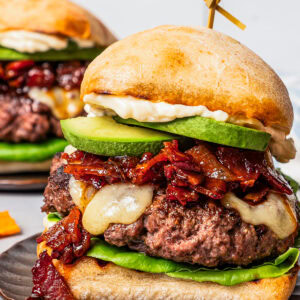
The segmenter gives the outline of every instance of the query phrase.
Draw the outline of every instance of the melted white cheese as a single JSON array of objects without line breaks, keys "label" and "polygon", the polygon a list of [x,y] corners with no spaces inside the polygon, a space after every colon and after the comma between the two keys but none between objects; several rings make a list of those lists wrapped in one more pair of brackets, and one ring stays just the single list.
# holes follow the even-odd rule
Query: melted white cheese
[{"label": "melted white cheese", "polygon": [[52,226],[56,224],[56,222],[52,221],[49,220],[47,215],[43,217],[43,225],[46,231]]},{"label": "melted white cheese", "polygon": [[242,220],[250,224],[257,225],[263,224],[267,226],[281,239],[283,239],[287,237],[295,231],[297,226],[297,222],[295,214],[288,201],[284,196],[274,192],[270,192],[267,197],[267,200],[260,204],[253,206],[235,196],[233,193],[227,193],[221,201],[224,206],[228,208],[232,208],[237,210],[241,216]]},{"label": "melted white cheese", "polygon": [[139,99],[129,96],[120,97],[108,95],[100,95],[93,93],[84,96],[84,102],[91,105],[86,107],[93,116],[113,115],[117,115],[125,119],[132,118],[140,122],[166,122],[171,121],[177,118],[181,118],[193,116],[200,116],[210,118],[219,121],[225,121],[229,118],[226,112],[219,110],[214,112],[209,110],[204,106],[201,105],[197,106],[191,106],[176,104],[171,104],[164,102],[153,102],[146,100]]},{"label": "melted white cheese", "polygon": [[84,228],[93,235],[98,235],[103,234],[110,224],[116,223],[125,224],[130,224],[136,221],[144,212],[148,206],[152,203],[153,193],[153,187],[150,185],[137,186],[129,183],[116,183],[118,184],[107,185],[98,191],[88,204],[84,211],[82,220]]},{"label": "melted white cheese", "polygon": [[[34,53],[35,52],[43,52],[47,51],[51,49],[60,50],[65,49],[68,45],[68,38],[59,36],[42,33],[28,31],[22,30],[10,30],[6,31],[0,32],[0,45],[5,47],[14,49],[20,52]],[[85,40],[77,38],[73,38],[72,40],[75,41],[80,48],[89,48],[95,45],[94,41],[90,40]]]},{"label": "melted white cheese", "polygon": [[64,150],[64,152],[70,155],[71,154],[75,152],[76,150],[77,152],[77,148],[75,148],[75,147],[71,145],[67,145]]},{"label": "melted white cheese", "polygon": [[74,117],[80,114],[83,108],[83,104],[80,100],[79,90],[75,89],[70,91],[67,91],[59,87],[55,87],[49,90],[41,88],[34,87],[29,90],[28,94],[30,98],[36,101],[41,102],[49,106],[56,118],[61,119],[65,119]]},{"label": "melted white cheese", "polygon": [[69,191],[73,201],[78,208],[79,208],[83,213],[86,207],[97,192],[93,186],[85,184],[85,183],[75,179],[72,175],[69,182]]}]

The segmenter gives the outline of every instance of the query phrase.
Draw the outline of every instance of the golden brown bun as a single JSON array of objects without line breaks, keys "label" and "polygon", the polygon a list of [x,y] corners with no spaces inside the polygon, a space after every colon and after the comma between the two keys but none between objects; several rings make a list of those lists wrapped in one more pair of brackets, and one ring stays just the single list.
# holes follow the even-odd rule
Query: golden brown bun
[{"label": "golden brown bun", "polygon": [[[295,286],[297,278],[297,271],[278,278],[258,280],[259,281],[245,283],[230,287],[223,286],[213,283],[200,283],[193,281],[172,278],[165,275],[140,272],[120,267],[110,263],[105,266],[100,266],[94,258],[84,257],[72,265],[63,265],[60,261],[54,260],[54,264],[69,286],[76,299],[94,299],[121,300],[125,299],[138,300],[194,300],[198,299],[213,300],[235,299],[244,300],[275,300],[288,299],[292,292]],[[42,252],[45,248],[43,244],[38,245],[38,254]]]},{"label": "golden brown bun", "polygon": [[1,13],[0,18],[0,31],[19,29],[31,31],[41,32],[49,34],[56,34],[65,36],[91,40],[95,41],[98,45],[107,46],[116,40],[113,34],[94,16],[86,10],[75,4],[67,0],[0,0],[0,9]]},{"label": "golden brown bun", "polygon": [[8,174],[24,172],[29,172],[27,173],[34,172],[44,172],[44,171],[48,172],[50,169],[51,164],[51,160],[52,159],[40,162],[18,162],[0,161],[0,174]]},{"label": "golden brown bun", "polygon": [[222,110],[231,115],[239,115],[260,120],[267,126],[276,125],[283,126],[288,133],[293,123],[293,110],[286,87],[271,67],[253,52],[235,40],[223,34],[210,29],[166,25],[132,35],[112,45],[91,63],[86,71],[82,85],[81,96],[95,92],[99,94],[127,95],[156,101],[163,101],[174,104],[195,105],[204,105],[213,111]]}]

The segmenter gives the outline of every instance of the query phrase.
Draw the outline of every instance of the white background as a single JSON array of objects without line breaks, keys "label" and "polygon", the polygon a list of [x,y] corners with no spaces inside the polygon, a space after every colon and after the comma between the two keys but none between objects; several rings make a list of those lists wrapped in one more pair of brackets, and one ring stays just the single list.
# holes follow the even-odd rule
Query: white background
[{"label": "white background", "polygon": [[[247,25],[245,32],[239,29],[217,12],[214,29],[223,32],[239,40],[256,52],[276,70],[286,72],[300,72],[300,0],[222,0],[220,4],[222,6]],[[207,10],[203,0],[75,0],[73,1],[87,8],[100,18],[120,39],[133,33],[159,25],[166,24],[191,25],[206,25],[208,8]]]}]

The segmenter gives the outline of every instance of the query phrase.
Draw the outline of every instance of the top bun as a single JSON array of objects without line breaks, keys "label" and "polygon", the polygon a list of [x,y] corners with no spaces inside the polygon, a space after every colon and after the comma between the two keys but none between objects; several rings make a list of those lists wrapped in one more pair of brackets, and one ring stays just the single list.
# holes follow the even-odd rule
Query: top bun
[{"label": "top bun", "polygon": [[293,110],[286,87],[272,68],[253,52],[237,41],[223,34],[210,29],[166,25],[132,35],[110,46],[90,64],[85,74],[82,85],[81,96],[92,93],[120,95],[128,95],[157,102],[164,101],[172,104],[197,105],[205,105],[210,111],[223,110],[231,116],[238,116],[257,119],[267,126],[281,126],[288,134],[293,122]]},{"label": "top bun", "polygon": [[0,31],[13,30],[18,30],[18,29],[51,34],[61,35],[69,37],[91,40],[102,46],[107,46],[116,40],[113,34],[94,16],[86,10],[75,4],[67,0],[0,0],[0,9],[1,13],[0,20]]}]

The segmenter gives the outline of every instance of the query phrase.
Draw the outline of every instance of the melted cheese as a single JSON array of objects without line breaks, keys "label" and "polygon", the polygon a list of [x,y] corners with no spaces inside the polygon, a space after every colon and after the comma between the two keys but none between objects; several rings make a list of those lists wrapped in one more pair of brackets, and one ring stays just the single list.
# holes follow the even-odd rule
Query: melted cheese
[{"label": "melted cheese", "polygon": [[[14,49],[20,52],[30,53],[39,52],[43,52],[47,51],[51,49],[60,50],[67,48],[68,44],[68,38],[64,37],[60,37],[56,35],[52,35],[43,33],[34,32],[22,30],[10,30],[6,31],[0,32],[0,45],[5,47]],[[77,38],[71,39],[81,48],[89,48],[94,46],[95,42],[91,40],[85,40]]]},{"label": "melted cheese", "polygon": [[103,234],[110,224],[116,223],[125,224],[130,224],[134,222],[143,214],[147,207],[151,204],[153,196],[153,187],[150,185],[137,186],[129,183],[116,183],[118,184],[107,185],[98,191],[89,203],[84,211],[82,220],[84,228],[93,235],[98,235]]},{"label": "melted cheese", "polygon": [[49,220],[47,215],[43,217],[43,225],[46,231],[52,226],[56,224],[57,223]]},{"label": "melted cheese", "polygon": [[267,226],[281,239],[283,239],[287,237],[295,231],[297,227],[297,222],[295,214],[288,201],[286,197],[274,192],[270,192],[267,197],[267,200],[260,204],[254,206],[250,205],[237,197],[232,193],[227,193],[221,201],[224,206],[228,208],[232,208],[238,211],[243,221],[244,221],[250,224],[257,225],[263,224]]},{"label": "melted cheese", "polygon": [[59,87],[55,87],[52,89],[48,90],[40,88],[34,87],[29,90],[29,97],[34,100],[41,102],[49,106],[56,118],[61,119],[65,119],[74,117],[79,115],[82,111],[83,107],[83,103],[80,101],[79,90],[75,90],[67,91]]},{"label": "melted cheese", "polygon": [[93,186],[85,184],[85,183],[75,179],[72,175],[69,182],[69,191],[73,201],[78,208],[79,208],[83,213],[86,207],[97,192],[94,188]]},{"label": "melted cheese", "polygon": [[164,102],[153,102],[146,100],[139,99],[129,96],[120,97],[108,95],[100,95],[93,93],[84,96],[84,102],[91,105],[86,107],[93,116],[113,115],[117,115],[125,119],[132,118],[141,122],[166,122],[171,121],[177,118],[182,118],[192,116],[200,116],[210,118],[219,121],[226,121],[229,115],[225,112],[220,110],[216,111],[209,111],[206,107],[201,105],[197,106],[191,106],[176,104],[171,104]]}]

